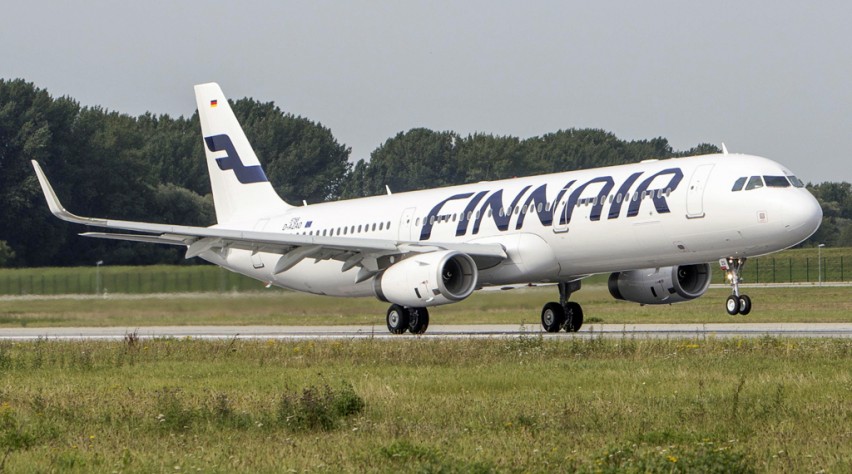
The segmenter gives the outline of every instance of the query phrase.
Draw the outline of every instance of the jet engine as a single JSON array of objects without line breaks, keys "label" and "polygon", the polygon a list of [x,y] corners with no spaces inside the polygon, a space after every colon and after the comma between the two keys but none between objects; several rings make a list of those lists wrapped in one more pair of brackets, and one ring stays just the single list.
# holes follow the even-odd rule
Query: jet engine
[{"label": "jet engine", "polygon": [[470,256],[461,252],[449,250],[417,254],[393,264],[374,280],[374,290],[376,297],[380,300],[410,307],[422,307],[453,303],[464,299],[470,295],[477,286],[478,272],[475,262]]},{"label": "jet engine", "polygon": [[704,294],[710,285],[711,277],[710,264],[700,264],[686,265],[635,270],[612,273],[609,278],[608,285],[611,295],[617,299],[644,304],[667,304],[692,300]]}]

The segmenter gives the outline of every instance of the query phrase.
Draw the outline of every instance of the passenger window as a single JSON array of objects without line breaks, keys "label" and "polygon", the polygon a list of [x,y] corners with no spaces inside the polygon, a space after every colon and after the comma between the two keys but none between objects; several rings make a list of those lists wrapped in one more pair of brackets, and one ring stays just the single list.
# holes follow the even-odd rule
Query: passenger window
[{"label": "passenger window", "polygon": [[785,176],[763,176],[766,186],[771,187],[789,187],[790,183]]},{"label": "passenger window", "polygon": [[749,180],[746,186],[745,190],[750,190],[760,188],[764,185],[761,177],[759,176],[752,176]]}]

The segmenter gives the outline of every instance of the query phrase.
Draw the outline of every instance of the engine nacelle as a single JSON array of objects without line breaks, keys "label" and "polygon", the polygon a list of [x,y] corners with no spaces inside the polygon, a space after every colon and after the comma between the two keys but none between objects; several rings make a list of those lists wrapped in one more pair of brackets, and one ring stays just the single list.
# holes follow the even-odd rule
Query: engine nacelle
[{"label": "engine nacelle", "polygon": [[456,251],[436,251],[414,255],[390,266],[374,280],[374,291],[377,298],[384,301],[411,307],[422,307],[453,303],[467,298],[475,289],[478,281],[478,271],[475,263],[469,255]]},{"label": "engine nacelle", "polygon": [[608,284],[611,295],[617,299],[644,304],[667,304],[692,300],[704,294],[707,290],[711,281],[710,264],[697,264],[636,270],[611,273]]}]

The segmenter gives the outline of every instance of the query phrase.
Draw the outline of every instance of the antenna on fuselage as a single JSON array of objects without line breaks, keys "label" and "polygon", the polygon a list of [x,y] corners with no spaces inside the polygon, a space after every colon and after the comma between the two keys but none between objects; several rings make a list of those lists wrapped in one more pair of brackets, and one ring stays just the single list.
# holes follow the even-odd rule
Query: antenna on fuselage
[{"label": "antenna on fuselage", "polygon": [[726,146],[724,142],[723,141],[721,145],[722,149],[722,153],[725,155],[728,155],[729,153]]},{"label": "antenna on fuselage", "polygon": [[386,187],[387,195],[392,195],[391,188],[390,190],[389,185],[384,186]]}]

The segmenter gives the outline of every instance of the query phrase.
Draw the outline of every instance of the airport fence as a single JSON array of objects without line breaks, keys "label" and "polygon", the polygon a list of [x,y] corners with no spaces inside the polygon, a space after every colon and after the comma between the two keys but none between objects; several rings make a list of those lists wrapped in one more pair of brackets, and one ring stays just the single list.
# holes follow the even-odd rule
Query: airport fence
[{"label": "airport fence", "polygon": [[[99,267],[8,269],[0,270],[0,295],[50,295],[73,294],[154,294],[158,293],[233,292],[262,291],[265,287],[262,282],[210,265],[185,266]],[[745,283],[795,283],[840,282],[852,281],[852,270],[849,255],[823,257],[799,256],[779,257],[769,256],[750,259],[744,268],[742,276]],[[716,262],[711,262],[714,283],[725,283],[724,276]],[[589,283],[604,283],[606,277],[592,277]]]},{"label": "airport fence", "polygon": [[[844,282],[852,280],[852,272],[849,266],[850,260],[844,256],[830,257],[779,257],[767,256],[748,260],[742,272],[742,277],[745,283],[785,283]],[[725,280],[720,270],[721,279]]]},{"label": "airport fence", "polygon": [[108,294],[112,293],[131,294],[218,292],[236,292],[259,291],[265,288],[263,283],[218,267],[203,265],[189,266],[122,267],[110,267],[92,268],[86,267],[7,270],[0,271],[0,295],[50,295],[73,294]]}]

